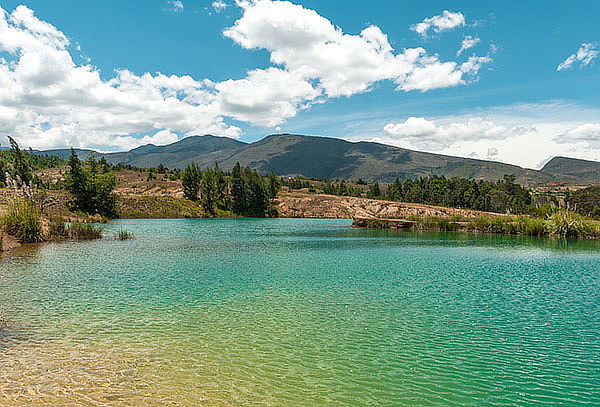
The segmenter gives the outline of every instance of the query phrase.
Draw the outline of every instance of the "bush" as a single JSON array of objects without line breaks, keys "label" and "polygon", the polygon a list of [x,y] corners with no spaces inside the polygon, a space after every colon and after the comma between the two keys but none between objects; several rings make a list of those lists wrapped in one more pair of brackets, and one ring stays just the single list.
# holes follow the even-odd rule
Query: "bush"
[{"label": "bush", "polygon": [[488,233],[512,233],[514,226],[510,223],[508,219],[497,217],[481,217],[476,219],[471,225],[475,230]]},{"label": "bush", "polygon": [[600,237],[600,226],[590,221],[586,220],[579,214],[569,211],[563,210],[551,216],[547,223],[547,227],[548,233],[552,236],[563,238],[574,237],[579,237],[596,238]]},{"label": "bush", "polygon": [[520,234],[528,236],[537,236],[539,237],[547,235],[546,223],[543,219],[533,218],[525,216],[521,216],[517,218],[517,227]]},{"label": "bush", "polygon": [[22,243],[30,243],[43,241],[41,213],[31,201],[23,199],[14,199],[9,205],[8,212],[2,217],[2,224],[5,231],[16,238]]}]

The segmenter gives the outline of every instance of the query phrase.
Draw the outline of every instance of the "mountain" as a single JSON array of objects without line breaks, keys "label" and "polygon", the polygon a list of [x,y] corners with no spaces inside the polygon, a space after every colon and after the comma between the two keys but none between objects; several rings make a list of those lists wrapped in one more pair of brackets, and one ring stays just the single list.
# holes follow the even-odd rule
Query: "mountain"
[{"label": "mountain", "polygon": [[[54,149],[50,150],[44,150],[40,151],[36,150],[32,150],[33,154],[43,155],[56,156],[62,159],[67,159],[71,153],[71,149]],[[99,154],[93,150],[85,149],[78,149],[74,149],[77,154],[81,159],[85,159],[91,154]]]},{"label": "mountain", "polygon": [[515,174],[520,182],[529,184],[548,181],[550,177],[537,171],[497,162],[469,159],[415,151],[372,142],[351,142],[332,138],[283,134],[269,136],[257,142],[248,145],[223,160],[218,161],[227,169],[237,162],[255,168],[263,173],[273,172],[279,175],[288,176],[298,175],[323,179],[340,179],[391,182],[397,177],[403,179],[434,175],[456,176],[458,177],[497,180],[505,174]]},{"label": "mountain", "polygon": [[[287,134],[269,135],[255,143],[245,143],[229,138],[208,135],[188,137],[170,145],[163,146],[147,145],[125,152],[102,154],[109,162],[128,164],[140,167],[155,167],[162,164],[169,168],[183,168],[194,161],[202,167],[212,166],[217,161],[222,168],[231,169],[236,162],[256,169],[262,173],[273,172],[281,176],[300,176],[324,179],[357,180],[391,182],[397,177],[403,179],[434,175],[454,176],[473,179],[497,180],[506,174],[514,174],[520,183],[530,185],[552,182],[578,182],[582,176],[589,182],[593,182],[598,173],[584,168],[600,168],[600,163],[559,157],[552,160],[540,171],[528,169],[504,163],[421,152],[372,142],[352,142],[333,138]],[[569,165],[561,164],[562,160],[573,160]],[[563,176],[563,168],[571,170]],[[43,154],[53,154],[52,151],[44,151]],[[53,150],[62,152],[66,150]]]},{"label": "mountain", "polygon": [[156,167],[161,163],[169,168],[183,168],[194,161],[203,167],[213,166],[216,160],[220,164],[223,159],[234,152],[247,146],[248,144],[226,137],[219,137],[208,135],[203,136],[194,136],[186,138],[172,144],[164,146],[147,145],[139,147],[128,152],[105,154],[104,157],[110,162],[114,164],[119,163],[128,164],[139,167],[151,168]]},{"label": "mountain", "polygon": [[565,179],[573,182],[577,182],[585,184],[592,183],[596,184],[600,183],[600,162],[564,157],[553,157],[542,169],[542,172],[553,176],[559,178]]}]

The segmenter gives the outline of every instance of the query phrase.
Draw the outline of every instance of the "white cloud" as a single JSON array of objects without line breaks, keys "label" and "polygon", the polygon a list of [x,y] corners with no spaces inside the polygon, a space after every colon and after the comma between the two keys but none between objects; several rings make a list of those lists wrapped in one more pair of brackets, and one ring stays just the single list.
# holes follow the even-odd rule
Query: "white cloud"
[{"label": "white cloud", "polygon": [[217,12],[221,12],[222,11],[228,7],[227,3],[226,3],[222,0],[217,0],[212,3],[212,5],[213,9]]},{"label": "white cloud", "polygon": [[556,71],[561,71],[572,68],[577,63],[581,66],[586,66],[592,63],[594,59],[598,58],[600,51],[597,50],[595,45],[590,43],[583,43],[576,53],[571,55],[560,64],[559,64]]},{"label": "white cloud", "polygon": [[0,50],[6,53],[0,64],[0,132],[16,136],[23,145],[44,148],[71,146],[92,146],[104,148],[134,147],[144,141],[135,137],[123,138],[131,134],[153,134],[162,130],[179,131],[185,135],[210,132],[235,137],[240,135],[239,128],[225,124],[222,117],[216,108],[214,86],[210,81],[197,81],[188,76],[167,76],[162,74],[137,76],[126,70],[118,71],[116,77],[104,82],[95,68],[90,65],[76,65],[68,51],[69,41],[64,34],[52,26],[36,18],[31,10],[24,6],[19,6],[10,14],[0,11]]},{"label": "white cloud", "polygon": [[600,123],[585,123],[576,127],[565,132],[565,133],[554,138],[554,141],[561,144],[576,144],[581,145],[585,148],[600,149]]},{"label": "white cloud", "polygon": [[409,117],[406,121],[398,123],[389,123],[384,126],[385,133],[391,138],[408,146],[430,150],[439,151],[462,142],[480,140],[498,140],[535,131],[536,128],[520,126],[508,128],[478,117],[469,118],[463,121],[439,125],[422,117]]},{"label": "white cloud", "polygon": [[457,56],[460,56],[464,51],[474,47],[475,46],[480,42],[480,38],[467,35],[468,36],[465,36],[463,40],[460,48],[457,52]]},{"label": "white cloud", "polygon": [[224,34],[243,47],[267,49],[274,67],[250,70],[244,78],[219,81],[158,73],[138,75],[126,69],[117,70],[111,79],[103,80],[94,65],[76,63],[70,52],[71,46],[68,37],[52,25],[37,18],[29,8],[20,5],[10,15],[0,8],[0,51],[5,55],[0,61],[0,132],[13,135],[25,146],[47,148],[71,146],[99,148],[105,150],[129,148],[150,142],[163,143],[179,136],[208,133],[232,137],[241,136],[241,129],[226,122],[229,118],[259,126],[276,127],[302,110],[331,98],[367,92],[379,81],[389,80],[395,83],[399,91],[426,90],[461,85],[474,80],[481,65],[492,61],[487,57],[471,57],[466,62],[441,61],[421,48],[406,49],[395,53],[384,33],[376,26],[367,27],[358,35],[347,34],[314,11],[288,2],[258,0],[254,2],[238,2],[244,14]]},{"label": "white cloud", "polygon": [[[487,158],[530,168],[541,168],[549,157],[563,155],[590,160],[600,161],[600,123],[597,118],[600,117],[600,109],[560,100],[534,104],[515,104],[476,109],[457,115],[442,116],[433,118],[413,117],[403,121],[383,122],[379,128],[385,130],[378,133],[360,128],[353,132],[346,132],[350,140],[360,140],[373,141],[415,150],[427,151],[454,156]],[[363,136],[370,131],[370,136]]]},{"label": "white cloud", "polygon": [[259,69],[249,72],[246,78],[238,80],[229,80],[216,84],[215,88],[219,93],[219,109],[224,114],[238,120],[248,122],[267,127],[274,127],[282,123],[285,119],[295,116],[298,110],[307,107],[309,103],[320,96],[320,91],[316,89],[305,79],[295,73],[273,67],[265,70]]},{"label": "white cloud", "polygon": [[[457,62],[441,62],[437,56],[431,56],[422,48],[406,49],[396,54],[385,35],[378,26],[369,26],[358,35],[347,34],[314,11],[286,1],[258,0],[254,2],[242,2],[243,16],[230,28],[225,31],[225,35],[247,49],[265,49],[271,53],[271,61],[307,80],[315,81],[328,97],[350,96],[370,90],[374,83],[385,80],[392,80],[399,90],[427,90],[458,85],[466,83],[466,77],[473,74],[475,70],[464,71]],[[440,22],[436,29],[442,29],[446,23]]]},{"label": "white cloud", "polygon": [[465,25],[466,21],[464,15],[460,12],[451,12],[445,9],[442,14],[427,18],[426,18],[421,22],[413,25],[410,29],[425,37],[428,35],[428,31],[431,30],[436,33],[438,33],[456,28]]},{"label": "white cloud", "polygon": [[180,0],[171,0],[167,2],[172,6],[172,11],[179,13],[179,12],[183,12],[184,8],[184,5],[182,1]]}]

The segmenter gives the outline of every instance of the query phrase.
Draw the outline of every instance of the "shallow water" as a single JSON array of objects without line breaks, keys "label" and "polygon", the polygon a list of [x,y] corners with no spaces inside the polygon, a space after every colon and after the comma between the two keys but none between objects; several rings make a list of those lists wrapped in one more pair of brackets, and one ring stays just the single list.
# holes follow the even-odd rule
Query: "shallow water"
[{"label": "shallow water", "polygon": [[99,405],[264,406],[533,405],[600,405],[600,243],[478,235],[357,230],[349,228],[350,221],[326,220],[243,220],[147,220],[121,221],[107,226],[108,238],[122,227],[134,232],[136,240],[121,242],[109,238],[99,241],[50,244],[19,252],[15,257],[0,259],[0,312],[9,323],[0,336],[0,405]]}]

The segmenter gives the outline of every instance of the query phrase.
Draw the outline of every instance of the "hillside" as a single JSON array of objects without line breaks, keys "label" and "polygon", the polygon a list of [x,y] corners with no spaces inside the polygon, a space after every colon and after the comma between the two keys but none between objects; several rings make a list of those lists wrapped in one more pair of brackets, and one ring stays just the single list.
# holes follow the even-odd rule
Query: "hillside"
[{"label": "hillside", "polygon": [[[596,181],[600,172],[600,163],[559,157],[552,160],[540,171],[523,168],[509,164],[422,152],[371,142],[349,142],[341,139],[287,134],[272,135],[253,143],[246,143],[228,138],[208,135],[189,137],[172,144],[164,146],[146,145],[127,152],[99,154],[112,163],[130,164],[139,167],[155,167],[162,164],[169,168],[183,168],[194,161],[202,167],[212,166],[216,162],[225,169],[231,169],[236,162],[256,169],[263,173],[273,172],[281,176],[301,176],[309,178],[390,182],[397,178],[403,179],[435,175],[474,179],[497,180],[505,174],[515,174],[520,184],[533,185],[555,182],[578,183],[592,183]],[[65,150],[52,150],[39,153],[65,155]],[[89,150],[81,150],[80,154],[89,155]]]},{"label": "hillside", "polygon": [[541,172],[554,176],[554,177],[566,179],[585,184],[589,183],[600,184],[600,162],[564,157],[554,157],[542,168]]}]

